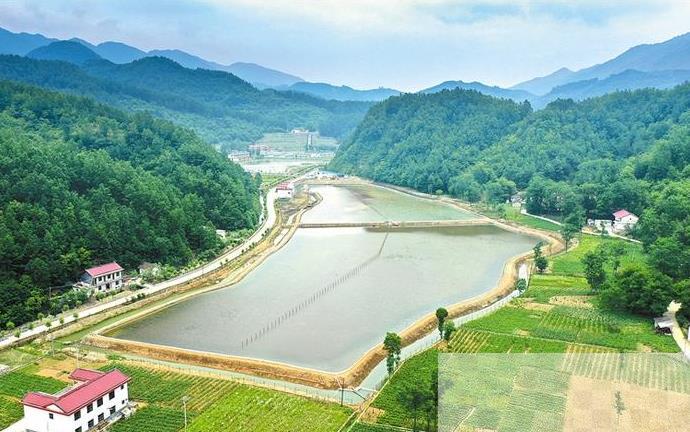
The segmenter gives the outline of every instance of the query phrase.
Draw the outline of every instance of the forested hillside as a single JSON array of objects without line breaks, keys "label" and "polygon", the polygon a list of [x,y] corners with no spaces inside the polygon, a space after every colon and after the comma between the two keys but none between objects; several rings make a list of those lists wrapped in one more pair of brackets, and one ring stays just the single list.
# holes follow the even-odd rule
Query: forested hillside
[{"label": "forested hillside", "polygon": [[55,312],[75,299],[56,297],[49,305],[47,288],[71,281],[87,266],[113,260],[130,269],[145,261],[181,264],[216,253],[222,246],[215,233],[216,228],[232,230],[250,228],[257,223],[260,212],[257,186],[251,177],[189,131],[144,114],[130,115],[85,99],[5,81],[0,83],[0,259],[0,323],[11,321],[17,324],[33,319],[40,313]]},{"label": "forested hillside", "polygon": [[300,93],[257,89],[233,75],[225,72],[185,68],[170,60],[160,57],[149,57],[127,64],[116,64],[103,60],[88,61],[82,67],[64,62],[39,60],[13,56],[0,56],[0,79],[9,79],[33,84],[48,88],[91,97],[126,110],[135,111],[148,111],[157,116],[191,128],[209,143],[226,148],[243,147],[261,137],[265,132],[282,131],[298,126],[320,131],[323,135],[341,137],[350,132],[366,113],[371,103],[327,101]]},{"label": "forested hillside", "polygon": [[[612,212],[623,208],[642,216],[634,235],[645,242],[646,262],[630,270],[645,289],[633,294],[616,280],[632,281],[629,274],[613,280],[610,295],[603,298],[636,312],[661,313],[672,298],[684,298],[690,301],[690,237],[687,230],[690,225],[690,83],[668,90],[643,90],[616,93],[580,102],[559,99],[540,111],[531,112],[530,107],[459,90],[426,96],[422,95],[395,97],[373,107],[349,141],[343,144],[331,165],[334,169],[428,192],[445,192],[471,202],[483,201],[492,205],[503,203],[518,190],[525,190],[527,211],[564,219],[568,225],[581,225],[585,218],[611,218]],[[683,311],[690,318],[690,307]]]},{"label": "forested hillside", "polygon": [[426,192],[447,191],[451,178],[472,165],[484,150],[491,147],[510,131],[512,125],[531,113],[530,104],[519,104],[508,100],[496,99],[475,91],[453,90],[428,95],[422,94],[408,94],[390,98],[372,108],[350,139],[343,144],[331,165],[333,169],[365,176],[377,180],[415,188]]}]

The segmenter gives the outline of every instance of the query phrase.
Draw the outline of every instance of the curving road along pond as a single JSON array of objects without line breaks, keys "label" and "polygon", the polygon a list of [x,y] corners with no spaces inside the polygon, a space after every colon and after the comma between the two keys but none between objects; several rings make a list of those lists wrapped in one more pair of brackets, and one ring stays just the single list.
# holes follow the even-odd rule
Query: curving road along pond
[{"label": "curving road along pond", "polygon": [[[203,351],[252,357],[333,372],[345,369],[381,340],[387,331],[400,331],[437,307],[452,304],[481,294],[492,288],[500,277],[504,263],[511,257],[530,249],[538,241],[532,237],[502,230],[494,226],[473,226],[412,229],[321,228],[299,229],[288,243],[235,286],[200,295],[129,324],[112,335],[120,338]],[[316,222],[388,220],[432,220],[471,219],[473,215],[442,203],[426,200],[369,185],[357,186],[322,186],[314,187],[323,197],[323,202],[304,216],[303,221]]]}]

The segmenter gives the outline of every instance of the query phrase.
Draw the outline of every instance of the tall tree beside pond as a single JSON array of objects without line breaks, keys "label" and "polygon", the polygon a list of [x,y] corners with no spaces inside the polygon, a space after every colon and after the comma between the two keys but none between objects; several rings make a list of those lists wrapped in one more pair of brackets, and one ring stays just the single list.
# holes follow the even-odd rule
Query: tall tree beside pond
[{"label": "tall tree beside pond", "polygon": [[400,357],[402,346],[402,341],[400,337],[397,333],[392,332],[388,332],[385,337],[383,344],[384,348],[387,353],[387,360],[386,362],[389,375],[393,373],[400,361]]}]

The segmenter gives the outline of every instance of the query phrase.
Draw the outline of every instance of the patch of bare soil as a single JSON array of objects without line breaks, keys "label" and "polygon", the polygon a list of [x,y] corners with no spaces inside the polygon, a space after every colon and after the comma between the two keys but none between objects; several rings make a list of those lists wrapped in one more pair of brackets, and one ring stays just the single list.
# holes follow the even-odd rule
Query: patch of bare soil
[{"label": "patch of bare soil", "polygon": [[526,302],[521,305],[526,309],[531,310],[542,311],[547,312],[553,309],[554,305],[550,304],[546,304],[533,302]]},{"label": "patch of bare soil", "polygon": [[[66,356],[63,358],[58,359],[54,358],[46,358],[40,361],[39,365],[39,369],[36,374],[44,377],[48,377],[71,383],[73,381],[69,378],[69,374],[77,367],[76,359]],[[103,362],[93,362],[82,359],[79,363],[79,368],[96,369],[103,365]]]},{"label": "patch of bare soil", "polygon": [[567,397],[566,410],[563,431],[568,432],[615,431],[664,432],[689,430],[690,394],[686,394],[643,387],[631,384],[600,380],[577,376],[571,376]]},{"label": "patch of bare soil", "polygon": [[361,417],[360,420],[364,422],[371,423],[376,423],[378,418],[382,416],[385,411],[381,409],[376,408],[369,406],[364,412]]},{"label": "patch of bare soil", "polygon": [[549,303],[553,305],[560,305],[580,308],[584,308],[589,309],[595,307],[590,301],[594,296],[581,295],[583,296],[554,296],[549,299]]}]

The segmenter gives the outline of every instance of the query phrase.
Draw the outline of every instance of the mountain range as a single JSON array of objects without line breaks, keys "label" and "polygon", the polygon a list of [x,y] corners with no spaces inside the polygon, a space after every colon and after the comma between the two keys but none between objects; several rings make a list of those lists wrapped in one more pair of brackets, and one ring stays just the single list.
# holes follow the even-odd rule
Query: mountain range
[{"label": "mountain range", "polygon": [[[260,88],[280,86],[288,86],[303,80],[299,77],[255,64],[238,62],[228,65],[224,65],[175,49],[166,49],[146,51],[121,42],[107,41],[96,45],[79,38],[73,38],[68,41],[80,43],[99,56],[114,63],[123,64],[146,57],[157,56],[169,58],[185,67],[218,70],[232,73]],[[39,48],[47,46],[59,40],[39,34],[16,33],[0,28],[0,54],[12,54],[25,56]],[[34,54],[36,59],[42,55],[40,51]]]},{"label": "mountain range", "polygon": [[300,127],[321,131],[325,136],[342,137],[355,127],[369,108],[370,103],[331,101],[295,92],[281,92],[271,89],[260,90],[231,73],[202,69],[189,69],[165,57],[145,57],[130,63],[117,64],[98,57],[83,61],[83,54],[88,48],[75,41],[65,41],[38,48],[24,57],[13,55],[0,55],[0,79],[18,81],[50,89],[88,97],[128,111],[147,111],[157,116],[193,129],[208,142],[226,150],[242,148],[261,137],[264,133]]},{"label": "mountain range", "polygon": [[601,79],[630,70],[642,72],[649,72],[690,70],[690,32],[663,42],[654,44],[645,44],[632,47],[614,58],[603,63],[576,71],[572,71],[566,68],[562,68],[547,76],[532,79],[515,85],[511,89],[524,90],[539,95],[545,95],[556,87],[575,82],[596,79]]},{"label": "mountain range", "polygon": [[[564,67],[548,75],[532,79],[508,88],[487,85],[480,82],[447,81],[419,92],[427,94],[457,88],[477,91],[491,96],[509,99],[520,102],[526,100],[538,109],[559,98],[569,98],[580,100],[620,90],[631,90],[648,87],[668,88],[690,80],[690,32],[661,43],[635,46],[609,61],[576,71]],[[378,102],[403,93],[392,88],[359,89],[327,83],[309,82],[297,76],[252,63],[238,62],[226,66],[177,49],[163,49],[147,51],[119,42],[108,41],[96,45],[79,38],[61,41],[38,34],[14,33],[0,28],[0,54],[14,54],[27,56],[35,59],[67,61],[79,65],[98,59],[104,59],[116,64],[125,64],[148,57],[162,57],[172,60],[185,68],[221,71],[230,73],[250,83],[258,89],[273,89],[305,94],[328,100]],[[76,44],[83,46],[86,50],[78,48]]]}]

